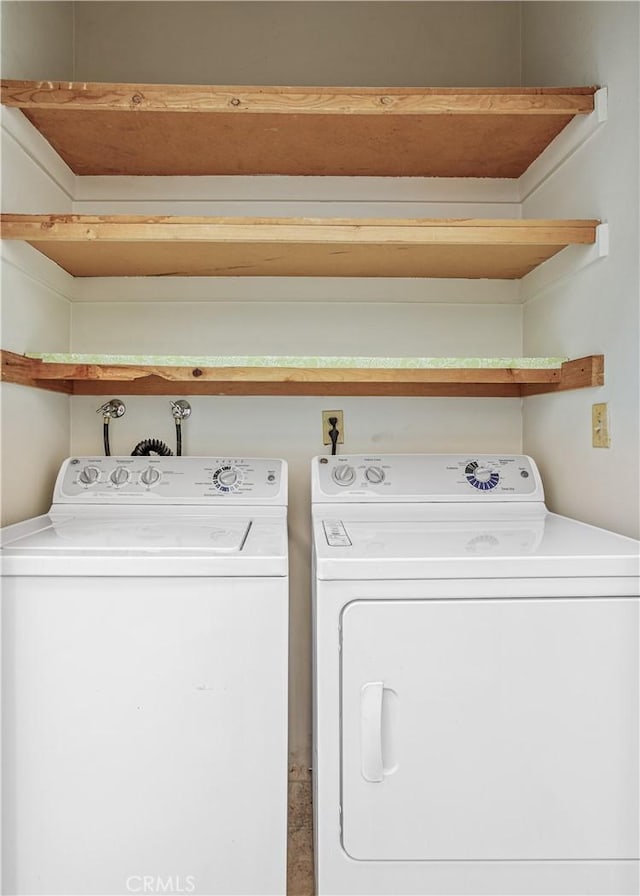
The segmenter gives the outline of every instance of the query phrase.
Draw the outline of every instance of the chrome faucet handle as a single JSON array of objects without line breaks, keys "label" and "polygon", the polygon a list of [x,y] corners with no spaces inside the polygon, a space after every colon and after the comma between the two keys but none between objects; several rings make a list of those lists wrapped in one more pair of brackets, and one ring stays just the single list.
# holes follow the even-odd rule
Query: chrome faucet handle
[{"label": "chrome faucet handle", "polygon": [[119,399],[113,399],[110,400],[97,409],[96,413],[101,414],[105,420],[120,418],[125,414],[126,408],[125,404]]},{"label": "chrome faucet handle", "polygon": [[192,408],[189,402],[182,399],[175,401],[171,400],[172,415],[177,422],[180,422],[190,416]]}]

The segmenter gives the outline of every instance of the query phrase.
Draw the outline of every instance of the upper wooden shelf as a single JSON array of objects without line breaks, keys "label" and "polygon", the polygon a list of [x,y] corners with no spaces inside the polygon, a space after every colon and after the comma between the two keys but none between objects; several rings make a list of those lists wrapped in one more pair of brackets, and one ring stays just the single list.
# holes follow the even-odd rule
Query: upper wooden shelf
[{"label": "upper wooden shelf", "polygon": [[0,219],[2,239],[24,240],[75,276],[294,276],[480,278],[518,279],[570,244],[595,243],[597,220],[483,220],[411,219],[391,220],[361,219],[231,218],[55,215],[4,215]]},{"label": "upper wooden shelf", "polygon": [[604,357],[596,355],[543,367],[544,359],[537,359],[542,366],[400,367],[379,366],[370,358],[368,366],[351,367],[320,366],[315,358],[316,366],[305,366],[302,358],[298,366],[240,366],[221,363],[226,359],[218,359],[217,366],[190,366],[149,362],[144,364],[52,362],[1,350],[0,354],[2,379],[7,382],[77,395],[133,394],[139,395],[311,395],[483,397],[519,397],[604,385]]},{"label": "upper wooden shelf", "polygon": [[247,87],[53,82],[4,80],[1,89],[2,104],[20,108],[77,175],[320,175],[518,178],[574,116],[593,112],[596,87],[546,88],[431,88]]}]

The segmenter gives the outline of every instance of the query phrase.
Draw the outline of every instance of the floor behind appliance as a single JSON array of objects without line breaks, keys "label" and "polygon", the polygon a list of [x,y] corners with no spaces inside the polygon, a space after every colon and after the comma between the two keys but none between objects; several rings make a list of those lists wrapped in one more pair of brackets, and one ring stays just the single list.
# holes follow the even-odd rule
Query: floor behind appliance
[{"label": "floor behind appliance", "polygon": [[237,894],[282,894],[286,888],[288,591],[286,464],[281,460],[178,457],[72,458],[61,467],[50,513],[3,530],[3,893],[71,896],[142,893]]},{"label": "floor behind appliance", "polygon": [[314,568],[314,764],[317,896],[357,894],[490,896],[628,894],[638,893],[638,542],[549,513],[534,461],[521,456],[394,455],[315,458],[312,469]]}]

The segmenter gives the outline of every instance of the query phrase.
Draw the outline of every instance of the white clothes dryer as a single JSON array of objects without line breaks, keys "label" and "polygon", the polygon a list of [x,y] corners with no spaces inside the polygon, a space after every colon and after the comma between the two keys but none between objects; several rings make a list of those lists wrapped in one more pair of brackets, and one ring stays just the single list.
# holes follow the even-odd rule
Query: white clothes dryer
[{"label": "white clothes dryer", "polygon": [[287,512],[287,468],[283,460],[198,457],[74,457],[62,464],[49,514],[8,527],[2,532],[3,618],[3,893],[76,896],[149,893],[226,894],[282,894],[286,888],[288,595]]},{"label": "white clothes dryer", "polygon": [[314,573],[314,777],[317,896],[356,894],[489,896],[527,894],[637,894],[639,876],[638,788],[639,542],[547,512],[536,463],[524,456],[370,455],[315,458],[312,465]]}]

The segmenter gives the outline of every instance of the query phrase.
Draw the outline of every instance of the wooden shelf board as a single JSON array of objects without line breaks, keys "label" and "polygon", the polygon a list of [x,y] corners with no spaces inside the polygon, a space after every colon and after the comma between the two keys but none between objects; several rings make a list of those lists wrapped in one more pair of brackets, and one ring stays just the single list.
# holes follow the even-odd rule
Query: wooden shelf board
[{"label": "wooden shelf board", "polygon": [[314,368],[238,367],[194,368],[178,366],[71,364],[45,362],[6,351],[2,351],[2,377],[4,381],[81,395],[102,395],[117,391],[122,394],[157,395],[175,394],[284,395],[381,395],[464,397],[512,397],[604,385],[604,360],[601,354],[566,362],[559,368],[396,368]]},{"label": "wooden shelf board", "polygon": [[346,88],[167,85],[18,81],[5,80],[1,87],[2,104],[20,108],[77,175],[313,175],[480,177],[519,177],[574,116],[593,112],[595,87],[561,88]]},{"label": "wooden shelf board", "polygon": [[301,276],[479,278],[518,279],[570,244],[592,244],[596,237],[597,220],[554,220],[412,219],[393,220],[361,219],[232,218],[50,215],[5,215],[1,216],[2,238],[24,240],[75,276]]}]

